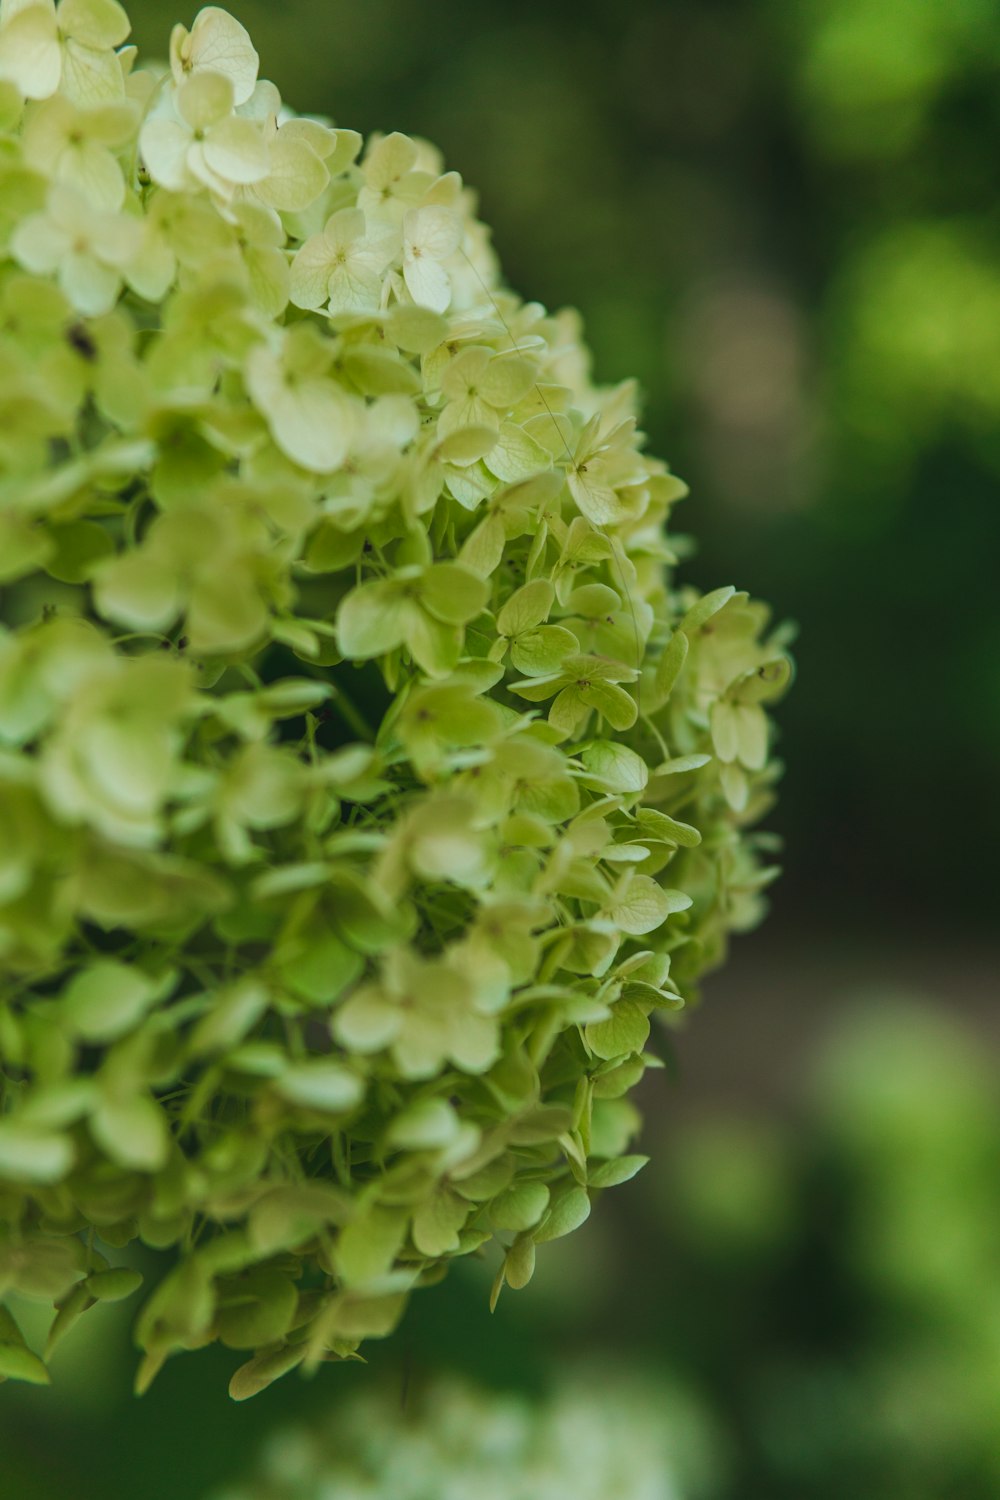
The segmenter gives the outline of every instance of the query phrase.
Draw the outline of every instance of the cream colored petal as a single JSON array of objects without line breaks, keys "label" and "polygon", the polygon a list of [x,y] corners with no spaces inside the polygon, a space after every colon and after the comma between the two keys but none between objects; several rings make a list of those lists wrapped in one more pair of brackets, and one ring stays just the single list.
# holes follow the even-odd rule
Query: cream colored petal
[{"label": "cream colored petal", "polygon": [[448,275],[438,261],[424,256],[407,259],[404,268],[404,279],[408,290],[416,303],[437,312],[444,312],[449,306],[451,295]]},{"label": "cream colored petal", "polygon": [[269,174],[269,153],[259,129],[252,121],[232,117],[221,121],[209,130],[203,143],[204,159],[210,169],[226,181],[243,185],[259,182]]},{"label": "cream colored petal", "polygon": [[113,52],[100,51],[86,46],[70,38],[64,41],[62,49],[62,90],[77,104],[88,107],[106,103],[124,98],[124,79],[119,61]]},{"label": "cream colored petal", "polygon": [[146,121],[140,134],[139,144],[141,154],[151,178],[160,186],[176,191],[183,191],[191,186],[191,176],[187,164],[187,154],[192,141],[191,131],[183,123],[162,117],[152,117]]},{"label": "cream colored petal", "polygon": [[118,272],[101,263],[91,253],[70,251],[62,260],[59,269],[59,284],[69,300],[78,311],[86,316],[99,316],[111,310],[117,298],[121,283]]},{"label": "cream colored petal", "polygon": [[199,11],[186,43],[182,65],[185,71],[208,71],[225,76],[232,83],[236,105],[251,99],[257,81],[259,58],[246,29],[232,16],[218,7],[210,6]]},{"label": "cream colored petal", "polygon": [[10,243],[11,253],[21,266],[29,271],[41,274],[49,274],[57,269],[62,258],[69,251],[70,239],[66,231],[45,214],[35,214],[24,220],[15,230]]},{"label": "cream colored petal", "polygon": [[316,310],[324,306],[328,300],[330,275],[335,263],[325,235],[317,233],[306,240],[292,262],[290,295],[293,303],[300,308]]},{"label": "cream colored petal", "polygon": [[58,89],[62,70],[62,58],[54,12],[51,7],[43,4],[31,4],[14,14],[0,32],[0,78],[13,82],[28,99],[47,99]]}]

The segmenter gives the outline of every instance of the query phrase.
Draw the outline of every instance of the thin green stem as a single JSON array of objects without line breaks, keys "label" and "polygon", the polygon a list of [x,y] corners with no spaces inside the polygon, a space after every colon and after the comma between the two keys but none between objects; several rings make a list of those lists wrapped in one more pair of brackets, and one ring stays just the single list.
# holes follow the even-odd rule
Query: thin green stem
[{"label": "thin green stem", "polygon": [[375,732],[365,719],[351,699],[338,687],[334,687],[332,703],[338,713],[347,725],[364,740],[373,744],[375,740]]}]

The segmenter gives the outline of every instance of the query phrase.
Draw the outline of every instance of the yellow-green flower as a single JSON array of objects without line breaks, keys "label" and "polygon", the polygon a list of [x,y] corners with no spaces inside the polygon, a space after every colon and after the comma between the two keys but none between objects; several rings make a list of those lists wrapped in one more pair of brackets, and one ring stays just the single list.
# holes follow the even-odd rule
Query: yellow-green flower
[{"label": "yellow-green flower", "polygon": [[[371,138],[288,112],[241,23],[213,5],[163,39],[169,68],[138,66],[118,0],[0,0],[0,1285],[51,1301],[50,1352],[96,1302],[134,1295],[139,1279],[102,1252],[137,1240],[170,1256],[135,1323],[142,1391],[172,1353],[216,1341],[242,1352],[231,1390],[240,1398],[392,1332],[411,1290],[468,1252],[492,1246],[499,1290],[529,1281],[538,1247],[583,1225],[597,1196],[644,1165],[631,1146],[641,1121],[626,1094],[656,1059],[655,1012],[682,1006],[729,939],[762,916],[770,844],[749,830],[774,797],[771,709],[791,670],[765,608],[729,587],[703,595],[677,580],[667,524],[685,487],[641,447],[632,386],[595,387],[576,315],[554,315],[506,290],[470,193],[432,147],[397,133]],[[0,1304],[0,1376],[47,1382],[48,1366]]]}]

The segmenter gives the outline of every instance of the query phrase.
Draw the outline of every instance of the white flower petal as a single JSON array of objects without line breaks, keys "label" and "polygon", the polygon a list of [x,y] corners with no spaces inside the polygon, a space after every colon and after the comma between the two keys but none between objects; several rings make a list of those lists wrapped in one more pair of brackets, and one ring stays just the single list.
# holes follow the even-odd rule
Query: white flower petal
[{"label": "white flower petal", "polygon": [[116,210],[122,206],[125,196],[125,180],[117,159],[104,148],[90,142],[85,142],[80,146],[64,153],[57,169],[58,179],[73,183],[97,208]]},{"label": "white flower petal", "polygon": [[64,229],[55,223],[45,213],[38,213],[24,220],[15,230],[10,243],[11,253],[21,266],[28,271],[46,275],[56,270],[62,258],[69,251],[70,239]]},{"label": "white flower petal", "polygon": [[277,445],[295,462],[311,472],[324,473],[337,469],[346,457],[353,432],[353,414],[346,398],[331,381],[310,380],[285,389],[270,413],[265,413]]},{"label": "white flower petal", "polygon": [[345,249],[364,236],[366,225],[364,213],[356,208],[345,208],[333,214],[327,222],[323,234],[332,251]]},{"label": "white flower petal", "polygon": [[203,156],[210,170],[229,182],[247,185],[260,181],[267,176],[269,169],[268,148],[254,122],[232,117],[212,127],[203,142]]},{"label": "white flower petal", "polygon": [[178,82],[187,73],[205,70],[226,76],[233,86],[236,104],[242,104],[251,98],[257,81],[259,58],[247,31],[236,19],[220,8],[209,5],[200,11],[189,34],[178,28],[182,34],[171,44],[171,62]]},{"label": "white flower petal", "polygon": [[62,90],[77,104],[88,107],[124,98],[124,81],[120,64],[114,52],[102,52],[84,45],[72,39],[66,39],[62,48]]},{"label": "white flower petal", "polygon": [[59,269],[59,284],[72,305],[81,313],[87,316],[100,316],[110,311],[116,301],[120,287],[120,277],[116,271],[98,261],[92,254],[72,251],[62,259]]},{"label": "white flower petal", "polygon": [[326,237],[321,233],[309,237],[295,256],[291,268],[290,294],[292,302],[299,308],[316,310],[324,306],[328,300],[330,275],[334,264]]},{"label": "white flower petal", "polygon": [[408,253],[415,253],[418,248],[423,257],[431,257],[440,261],[449,258],[459,247],[462,237],[462,223],[460,215],[452,209],[433,205],[409,211],[404,219],[404,243]]},{"label": "white flower petal", "polygon": [[129,18],[117,0],[61,0],[58,11],[58,25],[63,34],[92,49],[110,51],[119,46],[126,40],[131,29]]},{"label": "white flower petal", "polygon": [[328,282],[330,314],[349,312],[377,311],[381,301],[382,281],[378,273],[362,265],[356,267],[348,262],[335,265]]},{"label": "white flower petal", "polygon": [[178,114],[187,124],[193,132],[203,131],[230,115],[234,106],[234,95],[231,81],[220,73],[198,73],[187,79],[175,90],[174,103]]},{"label": "white flower petal", "polygon": [[175,256],[166,243],[160,239],[148,238],[124,269],[129,286],[148,302],[159,302],[164,297],[174,281],[177,267]]},{"label": "white flower petal", "polygon": [[50,6],[31,4],[12,16],[0,32],[0,78],[13,82],[28,99],[43,99],[50,97],[58,87],[62,69],[62,58],[54,12]]},{"label": "white flower petal", "polygon": [[394,132],[380,139],[369,151],[362,166],[368,188],[376,193],[388,190],[412,169],[417,159],[417,149],[413,140],[398,132]]},{"label": "white flower petal", "polygon": [[324,191],[330,180],[327,167],[307,142],[285,137],[280,133],[270,143],[270,169],[266,179],[260,182],[256,190],[261,199],[272,207],[285,212],[301,212],[315,202]]},{"label": "white flower petal", "polygon": [[290,379],[280,355],[263,344],[252,350],[246,365],[247,388],[253,402],[267,422],[276,443],[289,458],[312,472],[329,472],[340,466],[348,452],[356,424],[352,402],[332,381],[316,377]]},{"label": "white flower petal", "polygon": [[448,275],[438,261],[425,257],[406,260],[403,273],[407,288],[416,303],[437,312],[444,312],[449,306],[451,295]]},{"label": "white flower petal", "polygon": [[183,123],[162,117],[150,117],[143,126],[139,142],[141,154],[151,178],[160,186],[176,191],[182,191],[191,186],[191,178],[187,163],[187,154],[192,141],[191,132]]}]

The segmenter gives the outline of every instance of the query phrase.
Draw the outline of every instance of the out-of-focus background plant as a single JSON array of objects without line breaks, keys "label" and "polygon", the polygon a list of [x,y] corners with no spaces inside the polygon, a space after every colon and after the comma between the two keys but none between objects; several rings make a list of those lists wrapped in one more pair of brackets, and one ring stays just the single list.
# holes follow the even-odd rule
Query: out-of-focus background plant
[{"label": "out-of-focus background plant", "polygon": [[[110,1363],[99,1336],[64,1347],[55,1391],[0,1391],[0,1498],[198,1496],[248,1465],[265,1426],[321,1414],[359,1389],[398,1401],[443,1365],[490,1387],[539,1394],[552,1356],[627,1352],[657,1366],[715,1423],[717,1496],[989,1500],[1000,1487],[1000,1328],[996,1015],[989,1005],[999,801],[992,792],[1000,738],[1000,624],[995,576],[1000,534],[1000,219],[997,215],[1000,16],[985,0],[818,0],[806,7],[775,0],[627,0],[612,10],[591,0],[440,0],[431,8],[397,0],[231,0],[286,98],[358,129],[395,128],[432,138],[480,195],[509,279],[522,294],[582,308],[600,379],[640,377],[651,444],[692,484],[693,582],[737,581],[800,621],[799,683],[781,712],[789,773],[775,820],[787,847],[772,922],[736,947],[731,966],[671,1043],[675,1077],[645,1089],[651,1166],[490,1321],[485,1305],[491,1268],[454,1278],[411,1313],[412,1369],[399,1349],[275,1392],[250,1412],[228,1405],[212,1356],[176,1363],[138,1406],[128,1392],[129,1362]],[[162,15],[153,0],[131,0],[137,40],[146,51],[160,42]],[[914,1010],[893,997],[907,986],[933,997]]]}]

